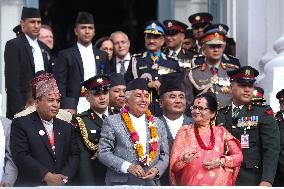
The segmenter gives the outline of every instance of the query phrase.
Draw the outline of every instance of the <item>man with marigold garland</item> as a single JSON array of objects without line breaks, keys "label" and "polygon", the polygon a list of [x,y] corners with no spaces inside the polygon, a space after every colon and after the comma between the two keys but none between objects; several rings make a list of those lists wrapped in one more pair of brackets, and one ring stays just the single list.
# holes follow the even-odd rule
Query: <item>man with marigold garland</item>
[{"label": "man with marigold garland", "polygon": [[122,108],[120,114],[113,115],[106,118],[103,124],[99,143],[98,156],[99,160],[108,167],[106,177],[106,185],[145,185],[147,186],[160,185],[159,178],[165,171],[168,165],[169,159],[169,151],[167,139],[167,135],[164,124],[158,118],[154,117],[148,109],[149,103],[149,94],[146,79],[138,78],[128,83],[126,90],[126,106]]}]

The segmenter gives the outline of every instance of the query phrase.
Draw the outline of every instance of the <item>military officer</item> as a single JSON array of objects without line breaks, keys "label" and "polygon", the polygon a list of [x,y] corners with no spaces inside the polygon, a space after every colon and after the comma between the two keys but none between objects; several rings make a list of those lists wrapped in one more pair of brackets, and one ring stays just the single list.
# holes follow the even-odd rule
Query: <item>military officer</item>
[{"label": "military officer", "polygon": [[145,78],[148,80],[148,84],[150,97],[150,109],[152,113],[156,116],[160,116],[162,113],[158,101],[158,91],[160,86],[160,82],[159,80],[161,75],[172,73],[180,73],[180,68],[177,61],[171,58],[166,56],[165,54],[160,51],[165,41],[165,31],[164,26],[160,23],[156,21],[151,21],[146,24],[144,32],[145,36],[145,46],[147,51],[142,54],[134,55],[132,56],[129,67],[125,75],[126,84],[136,78]]},{"label": "military officer", "polygon": [[191,104],[193,97],[199,94],[204,93],[208,91],[215,93],[218,103],[218,107],[223,107],[231,104],[232,96],[229,91],[230,83],[229,77],[227,75],[227,70],[233,70],[239,67],[231,64],[223,63],[221,59],[225,46],[225,39],[228,28],[225,24],[215,24],[207,27],[204,31],[204,35],[200,38],[202,46],[203,51],[207,61],[200,65],[193,67],[189,74],[189,78],[188,82],[194,87],[190,87],[191,91],[187,90],[186,98],[189,104]]},{"label": "military officer", "polygon": [[105,185],[105,181],[106,167],[100,163],[96,156],[97,156],[97,150],[100,137],[101,128],[103,123],[103,119],[108,116],[109,90],[109,77],[102,75],[97,75],[85,81],[81,85],[81,96],[84,96],[90,104],[90,109],[77,115],[73,116],[73,123],[77,126],[77,130],[79,134],[78,141],[80,149],[80,162],[78,171],[77,176],[80,185],[86,185],[90,186],[99,185]]},{"label": "military officer", "polygon": [[110,81],[109,100],[109,111],[110,115],[116,114],[120,112],[120,108],[122,108],[125,104],[126,99],[125,96],[126,86],[124,78],[122,74],[118,73],[112,73],[110,76]]},{"label": "military officer", "polygon": [[196,51],[198,50],[197,47],[197,43],[195,37],[194,37],[192,29],[187,29],[185,32],[185,37],[183,41],[182,42],[182,48],[189,50],[195,54],[199,55],[197,54],[200,54]]},{"label": "military officer", "polygon": [[284,89],[283,89],[277,93],[276,96],[276,97],[279,101],[280,106],[280,110],[276,113],[275,117],[278,124],[279,129],[280,133],[280,147],[281,145],[280,152],[278,166],[277,172],[274,184],[273,186],[284,186],[283,175],[284,177],[284,152],[283,148],[284,144]]},{"label": "military officer", "polygon": [[233,101],[231,105],[219,110],[217,115],[216,124],[225,126],[224,127],[229,131],[239,140],[240,140],[243,154],[243,161],[237,178],[236,185],[243,186],[271,186],[273,183],[277,167],[278,159],[280,148],[280,136],[278,127],[271,108],[267,105],[253,103],[251,99],[253,95],[255,78],[259,75],[257,70],[249,66],[245,66],[236,70],[228,71],[228,76],[230,77],[231,83],[230,89],[233,95]]}]

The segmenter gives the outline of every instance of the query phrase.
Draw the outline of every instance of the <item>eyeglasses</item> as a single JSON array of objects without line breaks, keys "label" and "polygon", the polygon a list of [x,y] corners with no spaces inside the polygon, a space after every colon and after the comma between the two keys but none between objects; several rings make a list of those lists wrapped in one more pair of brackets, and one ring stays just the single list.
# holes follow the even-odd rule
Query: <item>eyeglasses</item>
[{"label": "eyeglasses", "polygon": [[201,113],[202,112],[210,108],[199,106],[191,106],[190,109],[191,111],[196,110],[198,109]]}]

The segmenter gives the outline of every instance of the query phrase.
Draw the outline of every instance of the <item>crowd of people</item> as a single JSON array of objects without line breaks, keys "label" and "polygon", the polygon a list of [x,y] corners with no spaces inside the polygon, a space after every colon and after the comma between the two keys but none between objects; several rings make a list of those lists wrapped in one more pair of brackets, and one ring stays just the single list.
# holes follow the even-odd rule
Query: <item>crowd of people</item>
[{"label": "crowd of people", "polygon": [[263,98],[264,90],[254,85],[259,72],[254,68],[242,65],[235,56],[235,41],[227,36],[228,28],[225,24],[213,24],[213,16],[208,13],[197,13],[188,17],[191,27],[177,20],[149,21],[144,25],[145,52],[134,54],[130,53],[130,40],[124,31],[115,31],[109,36],[104,36],[92,44],[96,29],[92,14],[87,12],[79,12],[75,21],[74,30],[77,40],[73,46],[62,50],[57,54],[52,53],[54,40],[51,26],[41,24],[40,9],[23,7],[20,25],[14,28],[17,37],[6,42],[4,55],[5,63],[5,83],[7,94],[7,115],[0,118],[0,170],[1,186],[36,186],[49,185],[102,186],[106,185],[181,186],[283,186],[284,166],[284,139],[284,89],[277,93],[281,110],[275,114]]}]

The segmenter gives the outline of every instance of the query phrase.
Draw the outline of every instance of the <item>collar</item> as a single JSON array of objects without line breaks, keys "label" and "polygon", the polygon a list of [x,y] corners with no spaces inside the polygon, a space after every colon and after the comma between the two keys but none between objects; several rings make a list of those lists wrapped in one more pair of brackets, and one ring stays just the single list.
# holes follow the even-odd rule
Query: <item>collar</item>
[{"label": "collar", "polygon": [[53,124],[53,119],[52,119],[49,121],[47,121],[42,119],[40,120],[44,123],[42,124],[51,125]]},{"label": "collar", "polygon": [[[209,67],[210,68],[208,69],[213,68],[219,69],[220,65],[220,62],[218,63],[217,64],[213,66],[207,63],[207,64]],[[205,61],[206,63],[206,59],[205,57]]]},{"label": "collar", "polygon": [[25,35],[30,45],[32,46],[33,44],[37,44],[37,38],[35,39],[30,38],[26,33]]},{"label": "collar", "polygon": [[139,117],[137,117],[128,112],[129,115],[131,119],[132,120],[137,119],[135,120],[140,120],[143,121],[141,120],[145,121],[146,117],[145,113]]},{"label": "collar", "polygon": [[[235,107],[238,107],[236,105],[234,105],[233,101],[232,104],[232,111]],[[238,106],[240,108],[240,111],[242,109],[244,105],[240,105],[242,106]]]},{"label": "collar", "polygon": [[77,45],[79,49],[84,50],[90,50],[91,49],[92,50],[93,49],[92,44],[91,42],[87,47],[86,47],[81,44],[82,43],[77,42]]},{"label": "collar", "polygon": [[121,61],[130,61],[131,58],[130,53],[126,53],[128,54],[122,59],[118,57],[116,57],[116,63],[119,63]]},{"label": "collar", "polygon": [[166,122],[172,122],[172,123],[176,122],[183,121],[184,117],[182,114],[179,118],[178,118],[175,120],[171,120],[164,115],[162,116],[165,118]]},{"label": "collar", "polygon": [[108,107],[107,107],[104,113],[99,113],[91,109],[91,111],[95,113],[102,119],[102,116],[103,114],[107,116],[108,118],[109,114]]},{"label": "collar", "polygon": [[169,54],[171,57],[174,51],[176,53],[176,56],[180,53],[181,49],[181,45],[179,48],[180,49],[178,49],[175,51],[171,50],[170,48],[169,50]]},{"label": "collar", "polygon": [[[159,52],[155,53],[156,57],[157,55],[159,59],[161,55],[161,51],[157,51]],[[154,53],[149,51],[147,51],[150,56],[150,57],[154,56]]]}]

